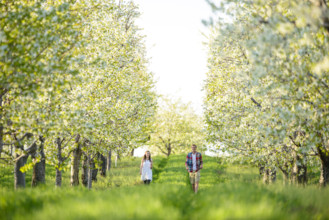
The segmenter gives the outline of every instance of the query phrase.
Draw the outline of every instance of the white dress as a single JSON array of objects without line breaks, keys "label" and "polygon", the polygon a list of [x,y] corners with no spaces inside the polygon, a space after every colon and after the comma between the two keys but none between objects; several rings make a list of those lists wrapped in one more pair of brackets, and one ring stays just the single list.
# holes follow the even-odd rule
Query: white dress
[{"label": "white dress", "polygon": [[144,162],[143,160],[142,171],[141,179],[142,181],[147,180],[151,180],[152,182],[152,176],[151,161],[149,160],[145,160]]}]

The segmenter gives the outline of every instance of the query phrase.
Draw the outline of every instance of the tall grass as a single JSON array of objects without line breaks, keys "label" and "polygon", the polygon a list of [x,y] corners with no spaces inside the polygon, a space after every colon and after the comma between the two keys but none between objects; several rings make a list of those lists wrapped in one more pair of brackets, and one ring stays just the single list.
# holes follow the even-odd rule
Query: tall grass
[{"label": "tall grass", "polygon": [[173,155],[169,159],[160,157],[154,158],[154,180],[149,186],[141,184],[139,173],[140,159],[126,159],[119,162],[118,167],[112,169],[110,175],[105,178],[99,177],[98,182],[94,184],[94,189],[90,191],[82,187],[65,187],[58,189],[48,185],[32,189],[30,188],[14,191],[1,182],[0,213],[0,219],[145,219],[288,219],[329,219],[329,188],[321,189],[314,185],[302,187],[290,185],[284,186],[279,180],[277,184],[267,185],[262,184],[258,177],[258,169],[243,165],[230,165],[221,163],[218,159],[204,156],[204,168],[201,172],[201,177],[199,193],[194,194],[188,181],[188,176],[185,167],[185,155]]}]

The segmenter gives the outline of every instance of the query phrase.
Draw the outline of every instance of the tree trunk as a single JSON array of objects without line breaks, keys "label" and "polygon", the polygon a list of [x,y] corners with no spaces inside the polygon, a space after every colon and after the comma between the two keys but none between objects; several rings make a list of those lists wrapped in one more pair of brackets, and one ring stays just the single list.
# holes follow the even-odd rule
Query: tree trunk
[{"label": "tree trunk", "polygon": [[88,154],[87,162],[88,160],[88,176],[87,180],[88,179],[87,183],[88,189],[91,189],[92,187],[92,171],[91,162],[91,158]]},{"label": "tree trunk", "polygon": [[62,171],[58,168],[56,168],[56,182],[55,183],[56,187],[61,187],[62,179]]},{"label": "tree trunk", "polygon": [[111,167],[111,161],[112,163],[111,158],[111,150],[108,151],[107,160],[107,171],[110,171]]},{"label": "tree trunk", "polygon": [[[1,154],[2,154],[3,146],[3,126],[0,121],[0,157],[0,159],[2,155]],[[1,117],[0,115],[0,119],[1,121]],[[1,116],[1,111],[0,114]],[[1,109],[1,105],[0,107]]]},{"label": "tree trunk", "polygon": [[[20,168],[21,169],[26,163],[29,155],[30,154],[22,156],[17,153],[15,153],[15,159],[16,157],[14,168],[14,179],[15,189],[21,188],[25,188],[26,183],[25,178],[25,173],[21,172]],[[24,149],[23,145],[22,147],[18,141],[15,145],[15,151],[18,150],[22,150]],[[20,159],[17,159],[18,158]]]},{"label": "tree trunk", "polygon": [[101,154],[100,153],[99,158],[101,162],[100,175],[104,177],[106,176],[106,172],[107,160],[105,156]]},{"label": "tree trunk", "polygon": [[[32,183],[32,187],[36,186],[40,184],[44,184],[45,182],[45,161],[44,144],[44,139],[43,137],[39,137],[39,139],[41,143],[39,147],[39,149],[40,161],[36,163],[33,167]],[[32,158],[35,159],[36,157],[36,153],[32,155]]]},{"label": "tree trunk", "polygon": [[274,183],[276,180],[276,170],[277,169],[273,168],[271,169],[270,170],[270,183]]},{"label": "tree trunk", "polygon": [[299,148],[302,146],[302,141],[300,141],[301,143],[296,142],[296,141],[299,136],[304,138],[306,133],[304,131],[296,130],[291,138],[291,135],[290,138],[293,142],[294,146],[292,153],[293,159],[293,164],[291,172],[291,179],[292,183],[297,184],[306,184],[307,182],[307,167],[304,161],[303,160],[306,156],[307,155],[302,155],[297,153]]},{"label": "tree trunk", "polygon": [[170,156],[172,149],[171,144],[169,144],[167,148],[168,151],[167,156],[168,158]]},{"label": "tree trunk", "polygon": [[268,169],[264,169],[263,174],[263,182],[264,184],[268,184],[269,182],[269,176]]},{"label": "tree trunk", "polygon": [[276,172],[275,168],[265,168],[263,174],[263,182],[266,184],[272,183],[276,181]]},{"label": "tree trunk", "polygon": [[119,157],[118,153],[115,158],[115,167],[117,167],[117,162],[119,158]]},{"label": "tree trunk", "polygon": [[322,149],[322,148],[318,146],[317,148],[318,150],[319,155],[321,162],[321,167],[320,182],[319,180],[320,186],[321,186],[325,187],[328,183],[329,185],[329,155],[326,149]]},{"label": "tree trunk", "polygon": [[3,148],[3,132],[4,128],[2,123],[2,119],[3,109],[2,110],[3,102],[3,94],[1,94],[0,99],[0,159],[1,157],[1,156]]},{"label": "tree trunk", "polygon": [[284,184],[290,183],[290,171],[289,173],[290,165],[292,163],[288,163],[287,161],[285,161],[282,166],[278,166],[278,167],[282,172],[283,174],[283,178]]},{"label": "tree trunk", "polygon": [[40,184],[45,184],[45,158],[41,158],[41,161],[36,163],[33,167],[32,184],[31,182],[33,188],[34,187]]},{"label": "tree trunk", "polygon": [[97,178],[98,170],[96,167],[95,160],[93,159],[91,159],[90,166],[91,171],[92,169],[91,173],[92,171],[92,181],[93,181],[97,182]]},{"label": "tree trunk", "polygon": [[[28,158],[28,155],[26,155],[15,161],[14,170],[15,188],[16,189],[21,188],[25,188],[25,173],[21,172],[20,169],[25,165]],[[20,156],[18,155],[15,157],[17,158]]]},{"label": "tree trunk", "polygon": [[307,166],[302,160],[301,156],[294,152],[294,156],[293,154],[294,159],[294,163],[292,168],[291,177],[292,183],[297,184],[306,184],[307,182]]},{"label": "tree trunk", "polygon": [[57,146],[57,160],[56,175],[56,179],[55,186],[57,187],[61,187],[62,179],[62,173],[61,168],[63,160],[62,155],[61,138],[57,138],[55,142],[56,142]]},{"label": "tree trunk", "polygon": [[134,155],[134,149],[135,151],[134,147],[130,153],[130,156],[133,157]]},{"label": "tree trunk", "polygon": [[79,171],[80,161],[82,153],[81,146],[80,141],[79,143],[80,136],[78,135],[76,139],[76,147],[73,151],[73,158],[71,168],[71,186],[74,186],[79,185]]},{"label": "tree trunk", "polygon": [[82,180],[82,184],[87,187],[88,185],[88,174],[89,170],[87,169],[89,169],[88,162],[88,157],[86,156],[84,156],[82,168],[82,174],[81,178]]},{"label": "tree trunk", "polygon": [[329,156],[327,156],[326,160],[321,160],[321,172],[320,181],[320,185],[324,187],[325,186],[328,184],[329,184]]},{"label": "tree trunk", "polygon": [[282,171],[284,184],[290,183],[289,182],[289,172],[281,167],[278,168]]},{"label": "tree trunk", "polygon": [[258,167],[259,167],[259,171],[260,179],[264,174],[265,169],[264,165],[259,164]]},{"label": "tree trunk", "polygon": [[302,184],[307,184],[308,179],[307,176],[307,164],[302,164],[300,167],[300,169],[298,178],[298,182]]}]

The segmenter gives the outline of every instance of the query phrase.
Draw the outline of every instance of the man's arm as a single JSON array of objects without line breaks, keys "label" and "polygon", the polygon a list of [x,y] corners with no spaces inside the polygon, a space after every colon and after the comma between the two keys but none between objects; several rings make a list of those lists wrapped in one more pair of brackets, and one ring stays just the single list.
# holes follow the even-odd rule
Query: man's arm
[{"label": "man's arm", "polygon": [[185,165],[186,169],[189,170],[188,165],[188,159],[189,159],[187,154]]},{"label": "man's arm", "polygon": [[203,165],[202,154],[200,152],[200,169],[204,168],[203,167]]}]

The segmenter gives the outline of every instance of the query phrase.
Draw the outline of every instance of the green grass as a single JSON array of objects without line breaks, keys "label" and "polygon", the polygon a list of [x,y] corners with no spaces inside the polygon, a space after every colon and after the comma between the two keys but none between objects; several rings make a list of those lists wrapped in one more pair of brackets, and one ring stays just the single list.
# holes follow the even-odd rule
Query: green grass
[{"label": "green grass", "polygon": [[[140,184],[139,168],[141,162],[140,158],[128,157],[118,161],[116,168],[113,159],[112,163],[112,167],[109,172],[105,178],[100,176],[99,174],[97,175],[98,181],[93,183],[93,189],[106,189],[124,186],[130,186]],[[0,168],[0,189],[5,189],[12,190],[14,186],[13,165],[3,165]],[[46,187],[53,188],[55,185],[55,177],[56,171],[54,167],[46,164]],[[70,187],[70,168],[66,167],[62,172],[62,188]],[[27,188],[31,186],[32,170],[26,171],[26,186]],[[164,157],[157,157],[153,159],[155,162],[155,167]],[[79,180],[81,184],[81,176]],[[81,169],[80,171],[80,177],[81,175]]]},{"label": "green grass", "polygon": [[257,169],[246,165],[230,165],[221,163],[218,159],[204,156],[204,168],[201,172],[201,177],[199,193],[194,194],[188,181],[188,177],[185,167],[185,155],[174,155],[169,158],[155,157],[153,173],[154,181],[148,186],[141,184],[139,173],[140,159],[125,159],[119,162],[117,168],[113,168],[107,178],[98,177],[98,182],[93,184],[94,188],[90,191],[81,186],[72,188],[68,186],[69,182],[69,171],[65,172],[65,186],[60,189],[54,189],[54,173],[49,172],[46,186],[32,189],[28,187],[17,191],[13,190],[10,173],[0,178],[0,219],[147,219],[292,219],[329,219],[329,188],[321,189],[314,185],[303,187],[299,187],[291,185],[283,185],[281,181],[271,185],[263,185],[259,179]]}]

